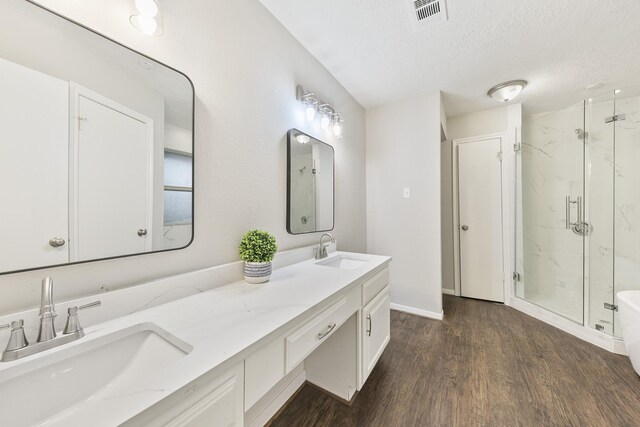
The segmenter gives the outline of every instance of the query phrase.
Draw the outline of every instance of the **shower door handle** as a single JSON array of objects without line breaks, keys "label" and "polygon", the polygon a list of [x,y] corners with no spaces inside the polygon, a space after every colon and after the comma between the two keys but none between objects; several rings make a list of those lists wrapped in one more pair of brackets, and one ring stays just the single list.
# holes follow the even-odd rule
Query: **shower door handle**
[{"label": "shower door handle", "polygon": [[[566,196],[565,201],[566,217],[565,221],[566,229],[572,229],[572,227],[582,227],[583,225],[582,201],[582,197],[578,196],[575,201],[571,200],[570,196]],[[577,213],[577,220],[574,224],[571,220],[571,205],[576,203]]]},{"label": "shower door handle", "polygon": [[578,195],[577,200],[577,225],[581,227],[583,223],[582,206],[582,197]]}]

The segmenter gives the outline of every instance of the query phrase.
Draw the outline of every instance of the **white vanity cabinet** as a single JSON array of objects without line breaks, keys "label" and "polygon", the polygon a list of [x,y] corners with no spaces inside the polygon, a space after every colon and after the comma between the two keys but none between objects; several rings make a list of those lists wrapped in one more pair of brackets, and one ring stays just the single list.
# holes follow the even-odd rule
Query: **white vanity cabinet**
[{"label": "white vanity cabinet", "polygon": [[388,285],[362,309],[361,320],[361,361],[360,365],[361,373],[361,388],[372,371],[390,340],[390,291]]},{"label": "white vanity cabinet", "polygon": [[[388,259],[382,259],[378,265],[358,276],[352,276],[344,286],[338,287],[312,307],[292,318],[229,358],[224,364],[188,384],[129,421],[125,426],[218,427],[242,426],[261,427],[268,423],[300,386],[307,382],[346,402],[351,402],[364,385],[390,340],[390,292]],[[240,286],[242,295],[275,292],[282,298],[296,291],[295,282],[287,292],[278,291],[274,282],[259,288],[247,288],[244,284]],[[321,286],[331,286],[327,281],[317,283],[302,298],[319,291]],[[264,300],[262,296],[251,303],[263,308]],[[241,299],[243,308],[247,300]]]}]

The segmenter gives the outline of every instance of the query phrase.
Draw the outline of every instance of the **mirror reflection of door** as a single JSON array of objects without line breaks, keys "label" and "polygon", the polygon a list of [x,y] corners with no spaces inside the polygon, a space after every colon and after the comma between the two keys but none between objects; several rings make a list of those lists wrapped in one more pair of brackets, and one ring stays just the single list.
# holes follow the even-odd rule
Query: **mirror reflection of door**
[{"label": "mirror reflection of door", "polygon": [[193,235],[193,85],[184,74],[118,44],[29,2],[13,1],[4,3],[0,21],[0,175],[4,189],[0,212],[0,274],[82,261],[181,248],[189,244]]},{"label": "mirror reflection of door", "polygon": [[[28,268],[34,265],[49,265],[65,263],[69,261],[68,240],[68,119],[69,99],[67,82],[0,58],[0,162],[0,181],[3,187],[0,235],[0,272]],[[55,238],[61,243],[54,247],[48,243]]]},{"label": "mirror reflection of door", "polygon": [[73,209],[76,216],[77,245],[72,245],[75,260],[83,260],[105,258],[119,255],[143,252],[152,248],[153,189],[152,180],[153,120],[101,96],[75,86],[77,93],[77,141],[74,148],[76,153],[76,189],[70,193],[76,196]]}]

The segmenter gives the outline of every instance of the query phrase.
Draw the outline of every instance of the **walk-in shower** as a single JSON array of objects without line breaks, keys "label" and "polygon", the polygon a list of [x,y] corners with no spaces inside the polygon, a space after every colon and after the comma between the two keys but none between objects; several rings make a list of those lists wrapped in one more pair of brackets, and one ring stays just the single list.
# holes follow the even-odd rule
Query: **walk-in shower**
[{"label": "walk-in shower", "polygon": [[616,293],[623,290],[640,289],[640,88],[630,88],[611,92],[579,103],[562,110],[525,119],[523,123],[521,148],[518,152],[516,177],[520,210],[517,214],[516,245],[516,296],[579,324],[619,337],[620,333],[616,310]]}]

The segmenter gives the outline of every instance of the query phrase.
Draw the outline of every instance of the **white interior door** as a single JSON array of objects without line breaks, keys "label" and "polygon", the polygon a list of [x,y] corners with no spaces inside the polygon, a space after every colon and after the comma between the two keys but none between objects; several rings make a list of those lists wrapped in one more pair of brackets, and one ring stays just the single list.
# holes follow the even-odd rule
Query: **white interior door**
[{"label": "white interior door", "polygon": [[504,302],[503,262],[502,243],[502,220],[501,153],[501,141],[497,138],[458,144],[458,185],[460,272],[461,295],[465,297]]},{"label": "white interior door", "polygon": [[[152,145],[151,126],[128,113],[124,107],[120,108],[114,103],[100,102],[81,93],[77,98],[78,131],[77,138],[77,197],[77,260],[93,259],[144,252],[151,249],[152,194],[151,161]],[[146,234],[138,232],[146,229]]]},{"label": "white interior door", "polygon": [[[0,59],[0,181],[3,187],[0,232],[0,268],[1,272],[65,263],[69,261],[68,246],[68,143],[69,86],[67,82],[5,60]],[[53,238],[64,239],[65,243],[55,248],[48,243]]]}]

